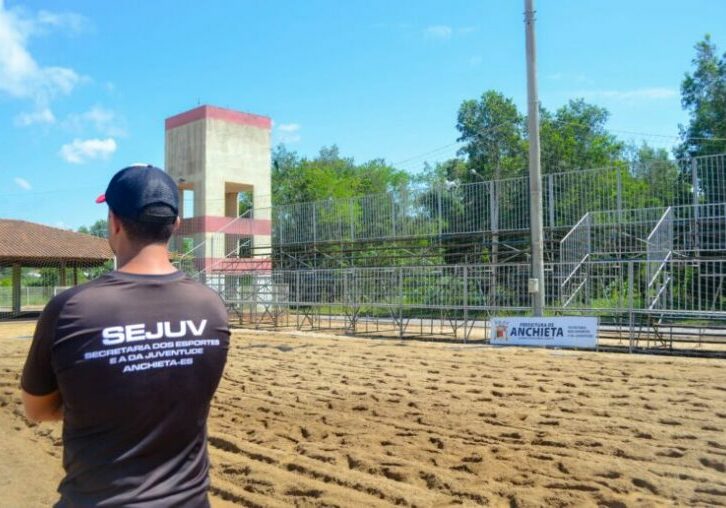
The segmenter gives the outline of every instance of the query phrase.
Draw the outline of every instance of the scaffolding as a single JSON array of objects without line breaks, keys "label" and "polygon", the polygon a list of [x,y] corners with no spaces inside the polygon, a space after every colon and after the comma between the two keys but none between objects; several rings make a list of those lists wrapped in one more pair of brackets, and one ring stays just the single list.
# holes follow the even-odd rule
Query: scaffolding
[{"label": "scaffolding", "polygon": [[[244,244],[252,234],[250,216],[232,218],[220,230],[180,253],[179,264],[222,294],[232,314],[242,326],[294,327],[298,329],[334,328],[352,334],[439,337],[481,341],[488,337],[488,321],[493,314],[526,314],[531,307],[526,285],[530,277],[528,192],[527,177],[451,186],[413,186],[387,193],[278,206],[262,212],[273,218],[271,245]],[[726,268],[726,154],[668,163],[679,168],[678,176],[666,184],[639,176],[639,169],[624,165],[544,175],[546,313],[596,315],[615,342],[626,341],[631,351],[654,336],[670,335],[671,340],[658,342],[673,347],[673,336],[687,344],[717,342],[726,321],[726,298],[723,285]]]}]

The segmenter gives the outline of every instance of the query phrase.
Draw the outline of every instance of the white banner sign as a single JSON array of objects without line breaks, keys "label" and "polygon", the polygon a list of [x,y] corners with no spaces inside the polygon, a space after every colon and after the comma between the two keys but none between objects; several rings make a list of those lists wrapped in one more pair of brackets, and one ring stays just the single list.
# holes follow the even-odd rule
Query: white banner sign
[{"label": "white banner sign", "polygon": [[549,347],[597,348],[597,339],[598,317],[510,317],[508,318],[491,318],[491,344],[500,345],[534,346]]}]

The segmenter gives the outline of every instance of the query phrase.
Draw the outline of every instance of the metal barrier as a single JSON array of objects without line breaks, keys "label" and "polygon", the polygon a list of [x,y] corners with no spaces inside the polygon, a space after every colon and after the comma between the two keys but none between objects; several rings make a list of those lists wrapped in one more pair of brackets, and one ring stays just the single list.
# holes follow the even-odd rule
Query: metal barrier
[{"label": "metal barrier", "polygon": [[[411,186],[389,193],[277,206],[273,209],[273,244],[286,245],[383,240],[427,236],[439,236],[512,231],[526,231],[529,227],[529,189],[527,176],[479,182],[453,186]],[[549,174],[543,177],[543,210],[545,228],[569,228],[578,222],[585,213],[606,210],[621,212],[628,210],[685,205],[704,205],[726,202],[726,154],[695,158],[689,161],[657,161],[653,164],[670,166],[672,175],[666,180],[662,171],[655,175],[640,167],[617,164],[609,167]],[[691,182],[686,182],[682,177],[691,172]]]},{"label": "metal barrier", "polygon": [[576,297],[582,298],[586,296],[585,287],[588,281],[588,276],[586,270],[586,263],[592,251],[591,239],[592,235],[592,215],[588,212],[567,234],[560,242],[560,276],[561,280],[559,284],[561,307],[568,307]]},{"label": "metal barrier", "polygon": [[[499,262],[505,252],[524,253],[506,244],[515,236],[526,241],[528,222],[528,195],[526,177],[448,187],[413,187],[390,193],[281,206],[273,209],[272,245],[257,246],[244,243],[246,216],[231,220],[180,257],[179,265],[198,266],[194,274],[221,293],[240,323],[255,327],[339,328],[349,333],[386,333],[402,337],[414,334],[431,337],[448,336],[468,339],[485,337],[490,315],[528,313],[531,305],[527,287],[531,267],[525,262]],[[551,234],[552,256],[545,266],[546,312],[600,316],[604,326],[617,328],[620,337],[626,336],[632,349],[641,336],[663,337],[662,329],[670,327],[670,336],[689,336],[694,328],[714,330],[726,323],[726,298],[723,285],[726,271],[726,202],[709,201],[726,197],[723,176],[725,155],[697,159],[686,164],[691,182],[682,181],[686,171],[665,162],[675,177],[666,184],[638,168],[616,167],[547,175],[545,179],[545,223]],[[447,239],[476,234],[490,234],[489,242],[471,264],[451,262],[438,251],[424,251],[437,246],[446,249]],[[371,244],[374,257],[394,249],[403,266],[391,264],[367,268],[348,261],[349,249],[366,250]],[[260,269],[254,261],[268,257],[277,268],[289,257],[299,269]],[[709,342],[721,344],[720,336],[711,332]],[[414,240],[403,246],[391,242],[397,239]],[[420,251],[406,250],[420,239]],[[203,251],[206,263],[200,268],[197,259]],[[327,263],[341,268],[321,268]],[[497,235],[511,233],[504,241]]]},{"label": "metal barrier", "polygon": [[[226,299],[233,315],[237,315],[240,324],[251,326],[293,327],[301,329],[337,328],[353,334],[384,332],[397,336],[449,336],[467,340],[487,338],[488,319],[495,314],[528,314],[531,307],[526,289],[531,267],[527,264],[475,265],[420,267],[359,268],[335,270],[265,271],[236,277],[226,276],[225,287],[216,287],[221,292],[235,297]],[[681,335],[690,337],[698,330],[714,330],[726,324],[726,292],[723,283],[726,272],[726,259],[702,261],[679,260],[668,257],[656,260],[598,261],[588,259],[581,263],[588,276],[588,298],[573,298],[565,309],[557,291],[548,292],[546,312],[550,315],[598,315],[605,330],[615,327],[620,331],[620,338],[646,335],[656,337],[664,326],[681,330]],[[569,264],[549,263],[545,266],[548,286],[556,288],[560,274],[567,273]],[[712,335],[710,343],[726,345],[726,336]],[[668,286],[654,284],[662,274],[667,274]],[[667,298],[655,287],[668,287]],[[679,340],[676,334],[671,340],[671,346]]]}]

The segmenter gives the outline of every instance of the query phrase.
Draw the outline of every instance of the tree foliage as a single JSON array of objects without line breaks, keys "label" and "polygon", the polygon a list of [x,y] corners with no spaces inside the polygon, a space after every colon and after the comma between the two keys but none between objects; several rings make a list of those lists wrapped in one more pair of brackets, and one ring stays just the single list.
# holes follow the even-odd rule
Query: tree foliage
[{"label": "tree foliage", "polygon": [[[449,175],[450,179],[464,183],[476,181],[481,178],[469,170],[473,169],[484,179],[500,178],[518,175],[526,163],[526,146],[523,135],[525,123],[514,102],[499,92],[490,90],[485,92],[479,100],[465,100],[460,106],[457,119],[457,129],[460,134],[458,141],[466,143],[459,153],[466,156],[469,171],[456,171]],[[450,170],[464,169],[457,165],[450,165]]]},{"label": "tree foliage", "polygon": [[622,158],[624,144],[605,128],[610,113],[604,108],[589,104],[582,99],[570,100],[570,101],[553,113],[543,108],[540,109],[540,135],[541,157],[544,173],[551,173],[604,167]]},{"label": "tree foliage", "polygon": [[646,207],[676,204],[687,204],[691,202],[690,189],[690,182],[685,174],[681,172],[677,163],[669,157],[668,151],[663,148],[654,148],[644,143],[636,148],[631,146],[630,150],[633,154],[630,164],[630,178],[626,180],[629,184],[624,186],[624,191],[633,192],[635,196],[626,196],[626,202],[633,203],[637,207]]},{"label": "tree foliage", "polygon": [[[405,172],[394,168],[380,158],[357,165],[352,158],[342,157],[337,147],[323,147],[315,158],[309,159],[287,150],[282,144],[273,149],[272,188],[272,199],[278,231],[287,238],[295,238],[299,236],[306,241],[313,239],[318,242],[337,239],[350,234],[351,228],[366,236],[376,236],[376,230],[385,230],[391,214],[381,214],[381,205],[387,200],[385,196],[363,202],[347,199],[358,196],[391,192],[401,188],[410,180]],[[316,202],[302,207],[285,207],[290,204]],[[375,257],[381,253],[372,250],[361,255]],[[285,248],[288,254],[294,250],[295,246],[289,246]]]},{"label": "tree foliage", "polygon": [[681,102],[683,107],[689,114],[690,118],[688,126],[680,126],[682,142],[676,151],[678,157],[708,155],[726,152],[726,52],[719,57],[716,45],[712,42],[710,36],[706,35],[703,40],[695,45],[696,55],[692,61],[694,68],[693,74],[686,73],[681,85]]},{"label": "tree foliage", "polygon": [[[512,100],[495,91],[489,90],[483,94],[479,100],[465,100],[458,111],[457,124],[460,135],[458,140],[465,143],[459,154],[465,156],[466,167],[449,161],[444,164],[448,180],[464,183],[480,180],[477,174],[486,180],[526,175],[528,145],[526,117],[520,113]],[[540,135],[541,157],[544,173],[549,173],[602,167],[622,158],[625,145],[605,129],[609,114],[606,109],[586,102],[582,99],[572,100],[554,112],[540,107]]]},{"label": "tree foliage", "polygon": [[323,147],[316,158],[309,159],[287,150],[284,145],[279,145],[273,149],[272,188],[272,201],[275,206],[293,203],[316,201],[332,198],[343,198],[361,195],[386,192],[395,189],[408,182],[408,174],[394,168],[381,159],[372,160],[362,164],[356,164],[353,159],[341,156],[337,146]]},{"label": "tree foliage", "polygon": [[88,227],[82,225],[78,230],[79,233],[87,234],[101,238],[107,238],[108,234],[108,229],[107,220],[103,219],[98,219],[95,223]]}]

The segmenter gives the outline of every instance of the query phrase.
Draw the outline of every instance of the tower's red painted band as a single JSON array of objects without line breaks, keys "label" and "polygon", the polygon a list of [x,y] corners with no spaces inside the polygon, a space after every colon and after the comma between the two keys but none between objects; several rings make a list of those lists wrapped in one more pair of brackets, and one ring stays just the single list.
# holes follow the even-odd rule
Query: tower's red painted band
[{"label": "tower's red painted band", "polygon": [[270,117],[235,111],[208,105],[204,105],[199,107],[165,119],[165,129],[168,130],[199,120],[209,118],[223,120],[228,122],[251,126],[267,130],[271,129],[271,121]]},{"label": "tower's red painted band", "polygon": [[262,219],[239,219],[230,217],[208,216],[201,216],[181,220],[183,221],[177,235],[185,235],[199,233],[212,233],[216,232],[228,234],[247,235],[271,235],[272,229],[270,220]]},{"label": "tower's red painted band", "polygon": [[272,269],[272,260],[269,258],[198,258],[196,261],[196,266],[199,270],[203,270],[209,273],[219,272],[227,274],[236,273],[243,273],[259,271],[268,271]]}]

